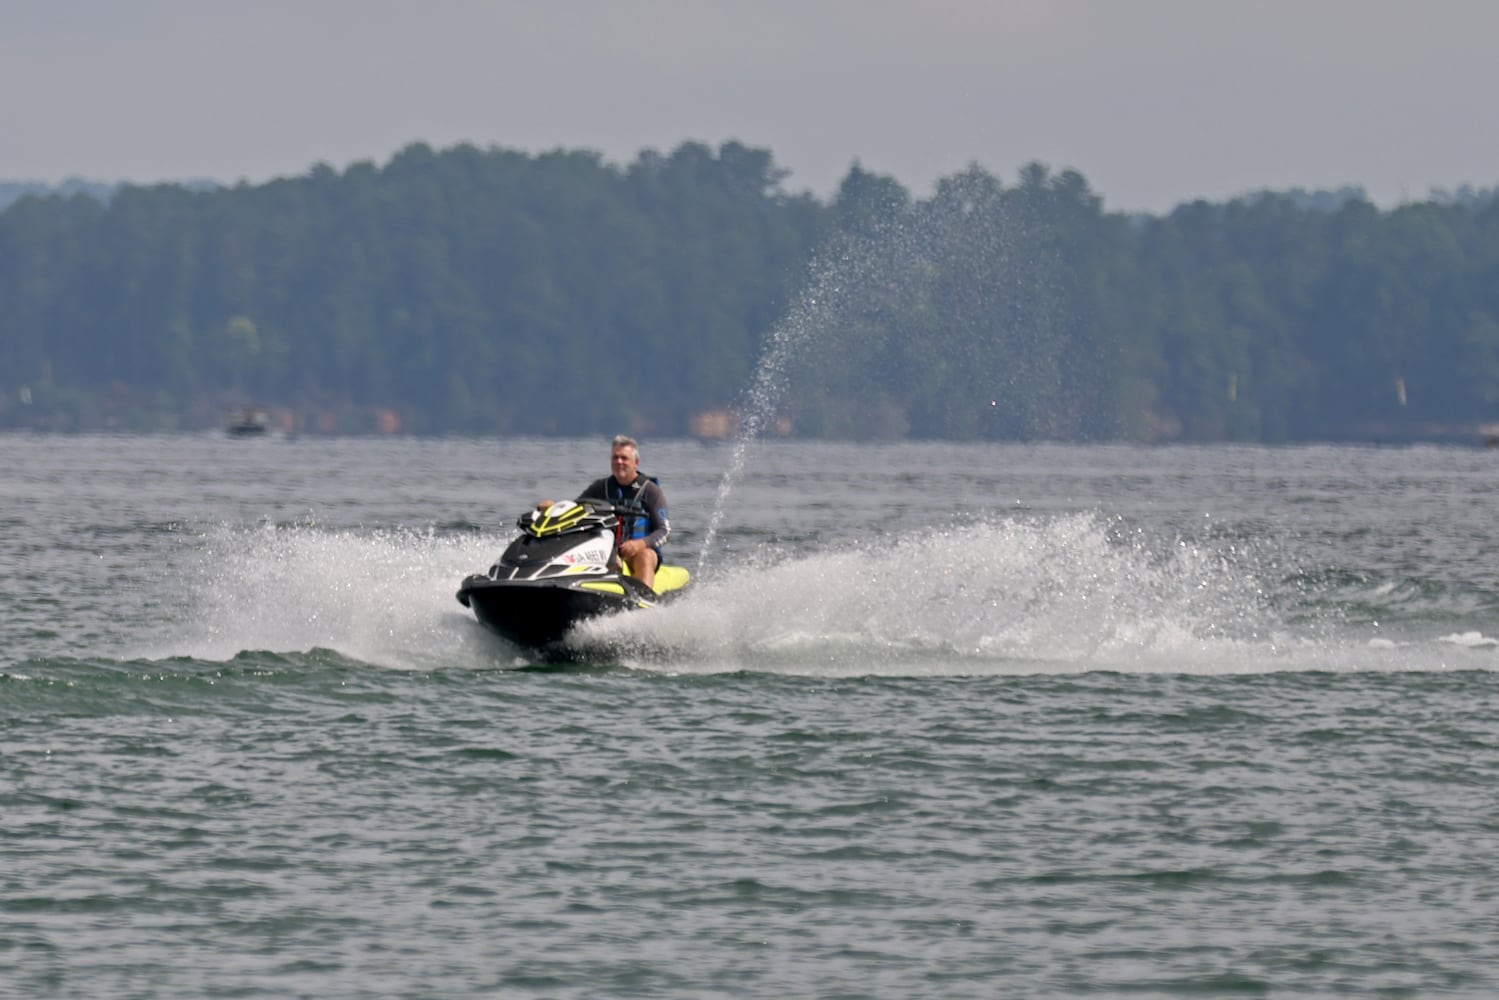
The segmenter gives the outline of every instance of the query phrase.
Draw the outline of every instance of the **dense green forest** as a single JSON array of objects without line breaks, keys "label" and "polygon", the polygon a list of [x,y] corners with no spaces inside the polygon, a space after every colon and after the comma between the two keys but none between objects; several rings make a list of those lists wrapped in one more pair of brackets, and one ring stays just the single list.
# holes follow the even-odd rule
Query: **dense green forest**
[{"label": "dense green forest", "polygon": [[1182,441],[1481,439],[1499,426],[1499,200],[1489,196],[1436,199],[1382,211],[1352,192],[1331,198],[1265,193],[1224,204],[1189,203],[1162,217],[1109,213],[1081,174],[1030,164],[1010,184],[975,166],[941,180],[927,199],[855,165],[829,201],[788,190],[769,150],[690,143],[618,167],[589,152],[408,147],[382,166],[366,162],[259,185],[119,187],[110,194],[27,194],[0,210],[0,428],[185,430],[219,425],[227,408],[257,403],[295,431],[513,434],[722,434],[736,415],[796,436]]}]

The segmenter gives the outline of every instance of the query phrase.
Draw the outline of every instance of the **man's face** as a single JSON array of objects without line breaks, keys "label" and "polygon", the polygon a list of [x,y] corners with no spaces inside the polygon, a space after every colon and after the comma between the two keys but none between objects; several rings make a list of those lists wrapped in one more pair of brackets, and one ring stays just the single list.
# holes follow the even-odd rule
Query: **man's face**
[{"label": "man's face", "polygon": [[622,485],[628,485],[633,482],[637,474],[638,466],[638,454],[628,446],[621,446],[613,449],[611,453],[611,466],[614,478]]}]

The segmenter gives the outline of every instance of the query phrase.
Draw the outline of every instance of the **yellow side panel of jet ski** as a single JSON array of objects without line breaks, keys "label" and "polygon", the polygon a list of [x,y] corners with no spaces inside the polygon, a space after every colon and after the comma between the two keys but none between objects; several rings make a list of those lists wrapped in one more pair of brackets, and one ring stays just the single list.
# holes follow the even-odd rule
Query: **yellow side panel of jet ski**
[{"label": "yellow side panel of jet ski", "polygon": [[656,571],[653,589],[658,595],[681,589],[686,586],[690,578],[690,573],[685,567],[670,565],[661,565]]}]

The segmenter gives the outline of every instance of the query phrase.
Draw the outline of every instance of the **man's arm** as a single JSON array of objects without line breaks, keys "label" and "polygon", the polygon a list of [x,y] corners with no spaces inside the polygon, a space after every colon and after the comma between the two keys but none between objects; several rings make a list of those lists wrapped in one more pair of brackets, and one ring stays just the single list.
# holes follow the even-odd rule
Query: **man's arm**
[{"label": "man's arm", "polygon": [[609,501],[606,489],[606,479],[600,479],[592,482],[574,499],[579,500],[591,499]]},{"label": "man's arm", "polygon": [[643,491],[642,501],[648,515],[650,532],[643,540],[649,548],[660,548],[668,540],[670,533],[669,515],[664,492],[659,485],[653,482]]},{"label": "man's arm", "polygon": [[[574,500],[579,501],[590,499],[609,501],[607,494],[604,479],[600,479],[589,484]],[[536,507],[543,509],[550,506],[555,500],[547,499],[539,502]]]}]

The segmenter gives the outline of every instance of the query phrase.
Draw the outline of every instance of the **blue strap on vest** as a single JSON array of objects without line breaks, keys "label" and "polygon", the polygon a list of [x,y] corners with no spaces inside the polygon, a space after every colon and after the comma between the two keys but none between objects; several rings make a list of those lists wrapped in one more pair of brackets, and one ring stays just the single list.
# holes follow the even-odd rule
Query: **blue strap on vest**
[{"label": "blue strap on vest", "polygon": [[[610,476],[606,484],[606,496],[612,501],[618,500],[619,505],[639,510],[641,508],[640,495],[647,483],[660,483],[656,477],[646,477],[630,488],[622,486]],[[650,532],[649,518],[643,512],[630,517],[631,525],[629,539],[633,540],[647,537]],[[626,489],[631,490],[631,495],[626,499]],[[617,497],[612,494],[617,490]]]}]

